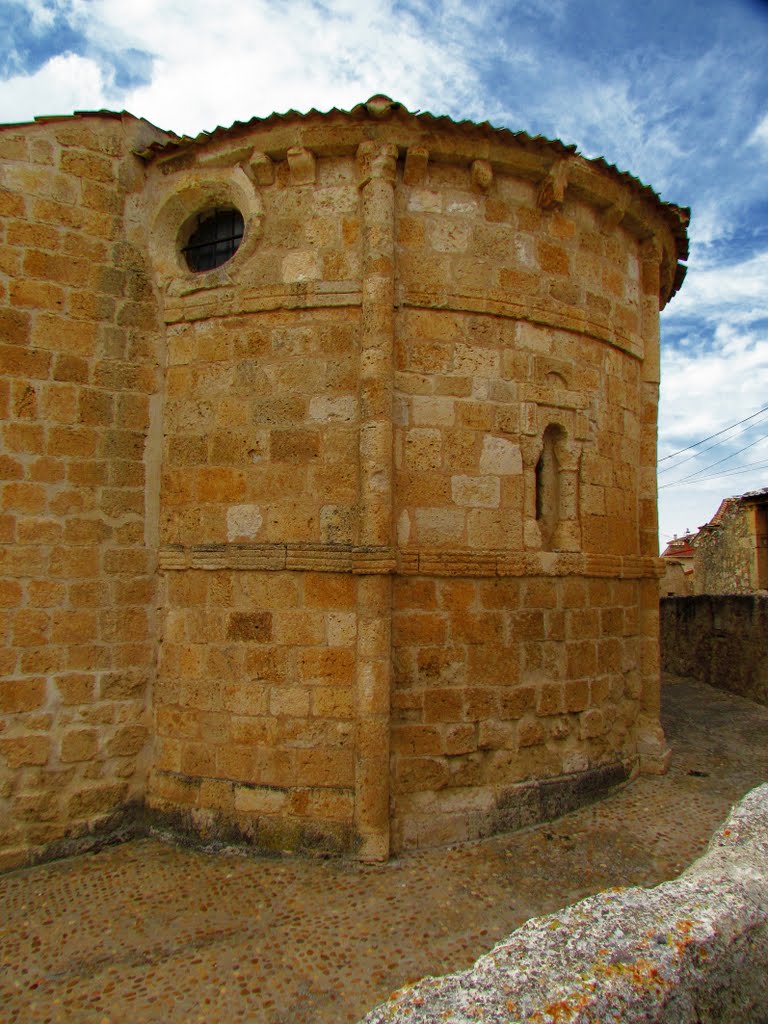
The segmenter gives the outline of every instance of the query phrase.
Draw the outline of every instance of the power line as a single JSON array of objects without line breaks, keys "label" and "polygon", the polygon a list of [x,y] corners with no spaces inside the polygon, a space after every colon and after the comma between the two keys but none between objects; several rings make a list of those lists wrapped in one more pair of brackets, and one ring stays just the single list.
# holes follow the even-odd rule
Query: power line
[{"label": "power line", "polygon": [[735,452],[705,467],[693,474],[680,480],[661,485],[659,490],[672,486],[676,486],[689,481],[712,469],[721,464],[734,458],[738,455],[764,440],[768,437],[768,433],[758,438],[754,441]]},{"label": "power line", "polygon": [[687,447],[666,456],[658,461],[659,465],[664,462],[697,447],[702,444],[731,430],[735,427],[747,422],[755,418],[768,410],[768,404],[755,413],[726,427],[719,431],[702,439]]},{"label": "power line", "polygon": [[[738,469],[733,469],[703,477],[695,482],[700,483],[711,480],[727,478],[728,477],[742,475],[748,473],[753,473],[761,469],[768,469],[768,461],[747,464],[743,467]],[[676,486],[675,482],[670,484],[662,485],[659,489]]]},{"label": "power line", "polygon": [[751,471],[757,469],[768,468],[768,461],[761,461],[745,464],[738,468],[726,470],[714,476],[718,477],[722,477],[734,475],[738,475],[742,473]]},{"label": "power line", "polygon": [[[731,441],[742,434],[754,428],[755,424],[750,425],[752,426],[745,426],[730,437],[717,442],[691,455],[686,458],[681,460],[672,466],[659,470],[659,474],[668,473],[677,469],[684,464],[688,462],[696,459],[705,453],[712,450],[714,448]],[[739,424],[734,424],[729,428],[725,428],[725,431],[720,431],[723,433],[734,428]],[[758,413],[748,419],[754,419],[754,416],[760,415]],[[768,406],[763,412],[768,411]],[[700,444],[704,442],[702,441],[697,443]],[[670,458],[673,456],[669,456],[666,458]]]}]

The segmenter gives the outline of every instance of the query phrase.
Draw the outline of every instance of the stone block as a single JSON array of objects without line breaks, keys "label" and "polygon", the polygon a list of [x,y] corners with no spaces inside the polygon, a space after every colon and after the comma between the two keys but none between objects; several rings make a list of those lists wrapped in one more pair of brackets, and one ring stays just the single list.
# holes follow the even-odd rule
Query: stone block
[{"label": "stone block", "polygon": [[432,508],[416,508],[415,515],[417,536],[420,543],[426,545],[442,545],[447,544],[460,545],[464,539],[465,515],[460,509]]},{"label": "stone block", "polygon": [[344,750],[329,750],[318,749],[297,752],[297,780],[299,785],[314,787],[350,787],[354,785],[355,768],[353,751]]},{"label": "stone block", "polygon": [[356,581],[354,577],[347,574],[325,573],[307,573],[304,577],[304,603],[307,608],[330,609],[353,609],[356,601]]},{"label": "stone block", "polygon": [[26,678],[6,678],[0,681],[0,714],[14,714],[38,710],[43,707],[47,699],[45,678]]},{"label": "stone block", "polygon": [[[271,691],[269,698],[269,713],[276,716],[305,717],[310,713],[310,692],[303,687],[288,687],[276,688]],[[246,703],[245,708],[249,707]]]},{"label": "stone block", "polygon": [[227,639],[254,643],[269,643],[272,638],[272,613],[265,611],[257,612],[236,612],[230,613],[227,630]]},{"label": "stone block", "polygon": [[326,635],[329,646],[347,647],[355,643],[357,636],[357,615],[353,612],[333,612],[326,614]]},{"label": "stone block", "polygon": [[60,758],[63,763],[72,762],[90,761],[97,755],[99,747],[99,736],[97,731],[84,729],[65,732],[61,739]]},{"label": "stone block", "polygon": [[320,280],[322,276],[322,266],[319,253],[312,250],[291,252],[282,259],[282,280],[288,284],[293,284]]},{"label": "stone block", "polygon": [[500,501],[500,485],[498,477],[488,476],[475,477],[458,475],[451,478],[451,487],[452,499],[455,504],[466,507],[479,508],[498,508]]},{"label": "stone block", "polygon": [[464,697],[461,688],[451,688],[433,689],[429,688],[424,694],[423,706],[424,721],[428,723],[449,722],[461,722],[464,718]]},{"label": "stone block", "polygon": [[118,729],[106,745],[106,752],[108,756],[118,756],[123,757],[136,755],[141,751],[148,739],[148,731],[145,725],[133,725]]},{"label": "stone block", "polygon": [[320,647],[306,650],[300,656],[298,666],[298,676],[302,682],[312,685],[349,686],[353,683],[355,671],[355,659],[354,652],[347,648],[326,648]]},{"label": "stone block", "polygon": [[284,791],[277,789],[258,786],[251,787],[237,786],[234,793],[234,802],[235,810],[242,813],[275,815],[283,811],[287,805],[288,794]]},{"label": "stone block", "polygon": [[395,763],[395,792],[402,793],[439,790],[448,782],[448,767],[444,760],[431,757],[399,757]]},{"label": "stone block", "polygon": [[480,470],[481,474],[514,475],[522,474],[522,458],[519,446],[506,439],[492,436],[485,436],[480,461]]},{"label": "stone block", "polygon": [[81,788],[70,797],[67,802],[67,812],[72,819],[83,818],[89,818],[115,810],[120,805],[127,795],[127,783],[112,783],[110,784],[100,784]]},{"label": "stone block", "polygon": [[450,398],[415,395],[411,403],[413,422],[415,426],[432,427],[449,427],[454,425],[456,412],[454,401]]},{"label": "stone block", "polygon": [[442,432],[433,428],[415,428],[408,431],[405,436],[405,445],[404,456],[405,464],[408,469],[419,471],[424,470],[438,470],[442,463]]},{"label": "stone block", "polygon": [[353,720],[356,716],[356,699],[352,688],[336,688],[324,687],[315,690],[311,696],[311,714],[318,717],[345,720]]}]

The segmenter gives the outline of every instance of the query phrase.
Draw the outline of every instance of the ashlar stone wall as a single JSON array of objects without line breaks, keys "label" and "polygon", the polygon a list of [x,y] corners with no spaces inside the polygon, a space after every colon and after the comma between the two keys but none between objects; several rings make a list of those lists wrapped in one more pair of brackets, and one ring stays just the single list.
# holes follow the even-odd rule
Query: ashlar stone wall
[{"label": "ashlar stone wall", "polygon": [[768,594],[720,594],[662,598],[660,605],[660,633],[662,670],[676,675],[687,676],[763,704],[768,704]]},{"label": "ashlar stone wall", "polygon": [[2,481],[0,517],[0,620],[2,624],[0,703],[0,866],[16,866],[33,853],[87,833],[93,824],[143,797],[151,738],[148,702],[156,655],[156,577],[147,447],[161,370],[158,309],[147,273],[147,254],[125,241],[125,198],[144,185],[143,164],[131,151],[163,135],[127,114],[43,120],[0,130],[0,401],[2,412]]},{"label": "ashlar stone wall", "polygon": [[[38,136],[53,146],[45,185],[21,174],[22,156],[4,162],[2,199],[34,222],[8,270],[9,317],[56,327],[7,347],[43,402],[65,357],[78,369],[58,404],[37,405],[42,442],[69,448],[24,452],[4,489],[5,510],[30,517],[41,562],[18,565],[19,576],[54,585],[34,648],[62,660],[33,669],[14,660],[29,707],[5,695],[3,815],[13,856],[101,822],[135,798],[156,824],[272,848],[341,850],[379,859],[391,851],[476,836],[543,817],[644,770],[664,770],[665,745],[658,721],[658,576],[655,467],[659,310],[681,282],[687,212],[663,203],[648,187],[559,143],[407,112],[383,96],[345,112],[275,115],[190,140],[166,137],[126,115],[47,122],[0,136],[27,159]],[[215,270],[192,272],[182,250],[199,213],[234,208],[244,217],[243,241],[233,257]],[[38,453],[60,475],[42,499],[32,474]],[[38,204],[36,189],[61,189],[56,216],[76,219],[77,231]],[[50,800],[50,830],[40,831],[41,807],[18,803],[29,791]],[[34,607],[26,581],[8,592],[24,615]],[[10,405],[12,442],[28,428],[19,403]],[[88,259],[53,257],[76,240],[91,247]],[[43,788],[41,778],[64,771],[69,788]],[[58,568],[61,545],[87,563]],[[79,616],[60,640],[58,609]],[[61,759],[80,736],[80,760]],[[23,658],[20,634],[10,633],[15,659]]]}]

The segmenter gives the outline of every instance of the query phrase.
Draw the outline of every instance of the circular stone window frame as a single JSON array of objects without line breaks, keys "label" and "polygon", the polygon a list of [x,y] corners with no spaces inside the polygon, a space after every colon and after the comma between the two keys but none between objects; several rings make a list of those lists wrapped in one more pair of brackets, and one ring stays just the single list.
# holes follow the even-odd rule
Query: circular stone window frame
[{"label": "circular stone window frame", "polygon": [[[253,183],[240,166],[225,175],[220,170],[208,172],[198,168],[184,173],[165,190],[158,210],[151,222],[149,241],[150,257],[161,288],[169,295],[182,295],[192,292],[220,287],[233,283],[256,248],[263,231],[263,205]],[[188,240],[191,222],[198,216],[216,208],[235,208],[242,214],[244,225],[243,239],[237,249],[226,262],[211,270],[195,271],[189,267],[183,247]]]}]

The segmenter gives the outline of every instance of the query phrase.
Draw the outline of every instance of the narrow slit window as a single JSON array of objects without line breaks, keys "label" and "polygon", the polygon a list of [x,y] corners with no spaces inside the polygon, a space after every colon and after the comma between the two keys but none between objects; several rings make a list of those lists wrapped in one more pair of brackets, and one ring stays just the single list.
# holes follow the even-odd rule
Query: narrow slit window
[{"label": "narrow slit window", "polygon": [[551,424],[544,430],[542,449],[535,471],[536,485],[536,519],[539,525],[542,544],[545,549],[551,549],[555,539],[555,535],[562,517],[561,469],[559,464],[557,448],[566,438],[565,431],[559,425]]},{"label": "narrow slit window", "polygon": [[188,267],[194,272],[201,272],[214,269],[222,265],[232,258],[242,242],[244,231],[244,218],[237,208],[218,208],[198,214],[194,226],[187,242],[182,248]]}]

